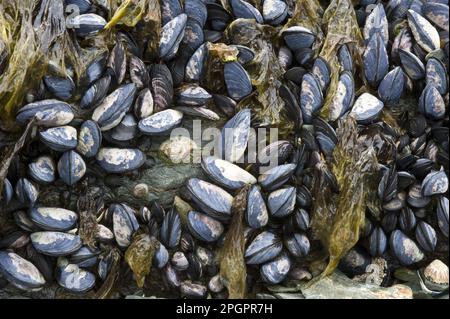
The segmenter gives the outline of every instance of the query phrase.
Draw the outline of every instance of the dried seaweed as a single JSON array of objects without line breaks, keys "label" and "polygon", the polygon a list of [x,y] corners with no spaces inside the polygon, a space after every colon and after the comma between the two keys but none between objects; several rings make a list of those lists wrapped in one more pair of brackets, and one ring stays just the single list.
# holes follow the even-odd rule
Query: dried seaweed
[{"label": "dried seaweed", "polygon": [[92,248],[96,248],[96,236],[98,229],[98,225],[95,213],[97,212],[96,208],[96,204],[93,198],[86,191],[86,195],[80,196],[77,203],[79,215],[80,222],[79,223],[79,235],[84,245],[86,245]]},{"label": "dried seaweed", "polygon": [[233,200],[232,209],[233,216],[228,231],[226,235],[224,244],[219,253],[219,257],[220,275],[223,280],[226,287],[227,287],[230,299],[241,299],[245,297],[246,287],[246,266],[244,258],[245,243],[244,232],[244,224],[243,219],[247,205],[247,194],[250,187],[246,186],[240,190]]},{"label": "dried seaweed", "polygon": [[150,272],[153,257],[158,247],[159,243],[154,237],[151,237],[147,234],[139,234],[135,235],[131,244],[128,248],[125,253],[125,259],[134,274],[137,285],[140,289],[144,286],[145,278]]},{"label": "dried seaweed", "polygon": [[340,258],[356,244],[359,238],[360,228],[364,226],[365,214],[368,203],[368,195],[376,190],[374,183],[377,165],[377,161],[374,148],[358,139],[358,131],[356,121],[350,116],[340,121],[337,131],[339,142],[334,151],[333,156],[332,171],[336,178],[339,188],[339,194],[332,193],[324,181],[322,174],[318,172],[319,176],[315,178],[314,187],[314,202],[312,222],[312,229],[314,236],[322,242],[329,255],[329,262],[327,267],[320,277],[326,276],[333,272],[339,262]]}]

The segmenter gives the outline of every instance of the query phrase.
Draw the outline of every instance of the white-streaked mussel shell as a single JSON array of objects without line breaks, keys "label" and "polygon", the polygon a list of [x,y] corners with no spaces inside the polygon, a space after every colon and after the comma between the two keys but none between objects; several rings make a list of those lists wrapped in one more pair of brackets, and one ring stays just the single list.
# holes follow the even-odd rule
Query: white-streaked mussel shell
[{"label": "white-streaked mussel shell", "polygon": [[44,278],[38,269],[32,263],[20,256],[13,252],[5,251],[0,251],[0,274],[13,285],[18,288],[24,290],[38,290],[44,286],[45,282]]},{"label": "white-streaked mussel shell", "polygon": [[205,242],[213,242],[219,239],[223,232],[224,228],[222,224],[218,221],[204,214],[193,211],[188,212],[188,221],[187,225],[192,235],[198,239]]},{"label": "white-streaked mussel shell", "polygon": [[359,97],[354,104],[350,114],[355,117],[356,121],[359,123],[367,123],[372,121],[378,117],[384,106],[384,103],[374,96],[369,93],[364,93]]},{"label": "white-streaked mussel shell", "polygon": [[222,146],[223,158],[228,161],[233,163],[240,159],[244,154],[247,147],[248,142],[250,134],[251,113],[250,109],[244,109],[240,111],[224,125],[221,132],[222,136]]},{"label": "white-streaked mussel shell", "polygon": [[269,194],[267,202],[269,210],[272,216],[277,217],[283,217],[288,215],[292,213],[294,209],[295,205],[296,195],[296,191],[295,187],[287,187],[289,188],[284,188],[274,191]]},{"label": "white-streaked mussel shell", "polygon": [[65,258],[59,258],[57,262],[57,272],[56,276],[58,284],[62,287],[71,292],[76,293],[82,293],[86,292],[90,290],[94,287],[95,283],[95,276],[94,274],[79,267],[78,265],[69,263],[69,261]]},{"label": "white-streaked mussel shell", "polygon": [[50,156],[40,156],[33,162],[28,165],[28,173],[31,178],[38,183],[43,184],[48,184],[54,182],[56,177],[56,166],[53,160]]},{"label": "white-streaked mussel shell", "polygon": [[41,141],[45,144],[50,148],[54,150],[60,152],[64,152],[76,148],[77,144],[77,131],[74,127],[70,126],[62,126],[58,127],[49,128],[39,133]]},{"label": "white-streaked mussel shell", "polygon": [[33,222],[41,228],[47,230],[61,231],[65,231],[70,229],[74,227],[78,219],[78,215],[74,212],[66,209],[53,207],[35,207],[30,209],[30,217]]},{"label": "white-streaked mussel shell", "polygon": [[96,156],[96,159],[100,166],[106,171],[110,173],[122,173],[134,170],[140,168],[144,163],[146,158],[144,153],[138,149],[118,148],[108,148],[104,147],[106,148],[101,148]]},{"label": "white-streaked mussel shell", "polygon": [[166,134],[171,130],[181,124],[183,117],[183,113],[179,111],[171,109],[166,109],[166,110],[156,113],[148,117],[141,120],[138,124],[139,129],[143,134],[152,135],[162,135]]},{"label": "white-streaked mussel shell", "polygon": [[77,152],[78,152],[85,157],[89,158],[94,156],[97,154],[102,142],[102,133],[99,126],[96,122],[91,120],[87,120],[81,125],[78,138]]},{"label": "white-streaked mussel shell", "polygon": [[30,239],[33,246],[37,251],[45,255],[54,257],[65,256],[69,255],[75,252],[81,248],[82,244],[81,240],[79,236],[67,233],[52,231],[43,231],[41,232],[35,232],[30,235]]},{"label": "white-streaked mussel shell", "polygon": [[61,179],[69,186],[73,185],[83,178],[86,172],[86,164],[81,156],[75,151],[71,150],[64,153],[58,162],[58,173]]},{"label": "white-streaked mussel shell", "polygon": [[283,246],[281,240],[277,235],[272,232],[268,231],[264,231],[257,236],[255,238],[250,244],[247,248],[245,252],[246,264],[262,264],[269,261],[273,259],[281,253]]},{"label": "white-streaked mussel shell", "polygon": [[24,124],[33,118],[37,119],[36,120],[36,124],[41,126],[48,127],[52,127],[66,125],[72,121],[74,117],[74,113],[70,105],[67,103],[53,99],[49,99],[36,102],[30,103],[21,108],[17,113],[16,120],[19,124]]},{"label": "white-streaked mussel shell", "polygon": [[269,284],[278,284],[284,280],[289,272],[291,268],[291,261],[287,254],[284,253],[277,257],[273,260],[268,262],[261,266],[260,271],[261,277],[263,281]]},{"label": "white-streaked mussel shell", "polygon": [[247,223],[250,227],[254,229],[258,229],[267,225],[269,219],[269,215],[267,207],[264,199],[261,193],[260,187],[254,184],[250,189],[247,196],[247,200],[246,219]]}]

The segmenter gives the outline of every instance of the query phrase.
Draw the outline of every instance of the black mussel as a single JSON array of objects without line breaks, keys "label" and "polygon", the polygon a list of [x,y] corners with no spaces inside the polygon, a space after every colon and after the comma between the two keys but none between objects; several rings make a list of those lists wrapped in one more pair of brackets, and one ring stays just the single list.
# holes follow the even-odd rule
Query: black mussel
[{"label": "black mussel", "polygon": [[148,88],[144,88],[138,95],[135,102],[134,107],[134,113],[138,120],[143,119],[148,117],[152,115],[153,113],[154,107],[154,103],[152,94],[150,89]]},{"label": "black mussel", "polygon": [[106,171],[110,173],[122,173],[138,169],[140,167],[145,163],[146,157],[144,153],[138,149],[130,149],[108,148],[104,147],[106,148],[101,148],[96,156],[96,159],[100,166]]},{"label": "black mussel", "polygon": [[406,200],[406,192],[401,192],[397,194],[394,198],[387,202],[384,202],[382,206],[383,209],[388,212],[395,212],[401,210],[404,206],[405,208]]},{"label": "black mussel", "polygon": [[350,115],[354,116],[357,122],[363,124],[371,122],[376,119],[377,119],[384,106],[383,102],[374,96],[369,93],[363,93],[355,102],[351,111]]},{"label": "black mussel", "polygon": [[286,162],[286,161],[291,155],[293,151],[293,146],[289,141],[285,140],[278,140],[278,141],[271,143],[258,152],[258,163],[266,168],[266,164],[282,164]]},{"label": "black mussel", "polygon": [[132,56],[130,60],[129,67],[130,77],[131,81],[135,84],[138,89],[141,89],[148,86],[150,80],[148,71],[146,66],[143,61],[139,58],[135,56]]},{"label": "black mussel", "polygon": [[319,145],[320,149],[324,154],[328,156],[332,155],[333,151],[335,147],[338,142],[338,139],[335,131],[331,125],[327,122],[318,117],[318,118],[313,119],[314,130],[315,136]]},{"label": "black mussel", "polygon": [[391,233],[390,239],[390,247],[393,253],[402,265],[408,266],[416,263],[420,261],[425,257],[423,253],[413,240],[407,236],[400,230],[396,230]]},{"label": "black mussel", "polygon": [[310,223],[310,218],[308,213],[305,209],[299,208],[292,214],[292,218],[294,225],[297,229],[302,231],[306,231],[309,229]]},{"label": "black mussel", "polygon": [[207,293],[207,288],[204,286],[200,284],[194,283],[190,281],[182,281],[179,287],[180,291],[180,292],[183,297],[194,298],[205,298]]},{"label": "black mussel", "polygon": [[337,87],[335,97],[331,103],[330,107],[330,111],[329,120],[333,121],[337,120],[347,112],[354,103],[355,95],[355,86],[354,79],[351,73],[347,71],[345,71],[340,75]]},{"label": "black mussel", "polygon": [[417,114],[414,118],[410,119],[408,123],[408,133],[414,137],[418,137],[423,135],[424,134],[427,127],[427,123],[426,119],[423,115]]},{"label": "black mussel", "polygon": [[96,122],[91,120],[86,120],[88,121],[83,122],[80,128],[78,139],[77,152],[84,156],[88,158],[95,156],[97,154],[102,142],[102,134],[100,128]]},{"label": "black mussel", "polygon": [[197,84],[186,84],[179,88],[176,93],[177,97],[177,103],[181,105],[200,106],[206,104],[212,97],[208,92]]},{"label": "black mussel", "polygon": [[246,264],[262,264],[269,261],[273,259],[281,253],[282,249],[282,243],[280,238],[275,234],[269,231],[265,231],[256,236],[256,237],[247,248],[245,252]]},{"label": "black mussel", "polygon": [[166,24],[177,16],[184,12],[180,1],[178,0],[164,0],[160,2],[161,10],[162,25]]},{"label": "black mussel", "polygon": [[358,275],[361,275],[365,273],[367,268],[372,262],[370,255],[363,249],[359,246],[355,246],[340,260],[339,265],[339,269],[348,276],[351,277]]},{"label": "black mussel", "polygon": [[242,66],[239,62],[234,61],[225,63],[224,68],[224,77],[228,95],[236,101],[239,101],[250,94],[251,94],[252,90],[252,86],[250,78],[246,70]]},{"label": "black mussel", "polygon": [[69,23],[68,29],[70,27],[74,29],[75,33],[80,37],[87,37],[94,36],[104,28],[107,23],[104,18],[96,14],[89,13],[87,14],[83,14],[75,16],[69,19],[68,25]]},{"label": "black mussel", "polygon": [[269,194],[267,202],[269,210],[272,216],[277,217],[283,217],[288,215],[292,213],[294,209],[296,200],[296,191],[295,187],[290,187],[288,188],[284,188],[274,191]]},{"label": "black mussel", "polygon": [[113,231],[115,239],[120,248],[127,248],[131,243],[132,237],[139,227],[139,225],[135,215],[135,212],[132,208],[125,204],[112,204],[108,209],[112,217]]},{"label": "black mussel", "polygon": [[433,171],[428,174],[424,179],[422,183],[421,189],[423,196],[432,196],[438,194],[443,194],[447,192],[448,188],[448,178],[446,174],[443,170],[437,171]]},{"label": "black mussel", "polygon": [[294,130],[297,131],[303,124],[303,118],[299,102],[295,95],[287,85],[281,85],[279,89],[279,95],[283,100],[285,104],[285,110],[288,117],[291,118],[294,123]]},{"label": "black mussel", "polygon": [[260,271],[261,276],[262,280],[269,284],[277,284],[283,281],[289,272],[291,268],[291,261],[287,254],[282,254],[273,260],[268,262],[261,266]]},{"label": "black mussel", "polygon": [[219,239],[223,232],[224,228],[222,224],[218,221],[206,215],[194,211],[188,212],[188,227],[192,235],[198,239],[202,241],[209,242],[213,242]]},{"label": "black mussel", "polygon": [[378,186],[378,195],[380,199],[384,202],[386,202],[390,201],[396,197],[397,193],[398,176],[395,167],[394,167],[387,169],[382,173],[382,177]]},{"label": "black mussel", "polygon": [[94,82],[88,89],[84,94],[80,102],[80,108],[83,109],[90,109],[90,108],[98,105],[106,96],[109,90],[111,82],[111,75],[107,74]]},{"label": "black mussel", "polygon": [[417,208],[422,208],[428,205],[428,204],[431,200],[432,199],[428,196],[424,196],[422,192],[422,188],[420,183],[414,183],[410,188],[408,192],[407,201],[410,206]]},{"label": "black mussel", "polygon": [[250,109],[244,109],[240,111],[224,125],[221,132],[222,138],[222,154],[224,159],[232,163],[238,161],[244,154],[246,149],[250,134],[250,129],[251,113]]},{"label": "black mussel", "polygon": [[171,109],[166,109],[166,110],[156,113],[150,116],[139,121],[138,125],[139,129],[143,134],[152,135],[163,135],[168,133],[174,128],[180,125],[183,118],[183,113],[179,111]]},{"label": "black mussel", "polygon": [[406,28],[401,29],[397,36],[396,36],[392,45],[391,53],[391,57],[397,62],[399,62],[399,49],[410,52],[412,49],[412,36],[409,29],[409,28],[404,27]]},{"label": "black mussel", "polygon": [[411,29],[414,38],[418,45],[427,52],[430,52],[440,48],[440,38],[438,32],[434,26],[418,13],[412,10],[408,10],[407,16],[408,18],[408,24]]},{"label": "black mussel", "polygon": [[101,252],[99,249],[94,249],[90,248],[87,246],[83,246],[76,252],[70,256],[69,262],[73,264],[75,264],[79,267],[83,268],[87,268],[92,267],[96,265],[98,261],[98,257]]},{"label": "black mussel", "polygon": [[225,115],[229,117],[233,117],[235,115],[236,103],[234,100],[229,97],[225,95],[213,94],[214,105],[220,109]]},{"label": "black mussel", "polygon": [[448,0],[447,3],[428,2],[423,4],[422,9],[422,13],[427,19],[440,28],[449,31],[449,11]]},{"label": "black mussel", "polygon": [[211,278],[208,283],[208,288],[211,292],[215,293],[219,293],[225,289],[225,286],[221,277],[218,273],[217,275],[216,275],[212,277]]},{"label": "black mussel", "polygon": [[294,57],[295,55],[295,59],[299,65],[309,69],[311,69],[313,65],[314,59],[314,50],[310,48],[301,48],[296,51],[295,52]]},{"label": "black mussel", "polygon": [[297,191],[296,202],[299,206],[299,207],[306,208],[310,207],[312,203],[312,197],[311,193],[309,189],[303,185],[299,187],[298,187]]},{"label": "black mussel", "polygon": [[154,103],[154,108],[156,112],[161,111],[171,106],[173,98],[173,81],[171,73],[167,66],[164,64],[153,64],[150,68],[150,88],[152,92]]},{"label": "black mussel", "polygon": [[47,184],[51,183],[55,181],[56,175],[55,177],[56,168],[55,164],[52,158],[48,156],[41,156],[33,162],[28,165],[28,173],[31,178],[38,183],[43,184]]},{"label": "black mussel", "polygon": [[255,19],[257,23],[262,24],[264,21],[262,16],[260,12],[253,6],[249,3],[243,0],[230,0],[229,2],[233,15],[237,18],[251,19]]},{"label": "black mussel", "polygon": [[286,70],[291,67],[291,66],[293,62],[293,56],[292,52],[288,47],[284,46],[282,46],[279,51],[278,54],[278,60],[283,69]]},{"label": "black mussel", "polygon": [[56,278],[59,285],[69,291],[75,293],[82,293],[86,292],[90,290],[94,287],[95,283],[95,275],[87,270],[81,269],[78,265],[69,263],[69,261],[65,258],[59,258],[57,264]]},{"label": "black mussel", "polygon": [[294,52],[302,48],[310,48],[314,42],[316,37],[309,29],[299,26],[293,26],[288,28],[284,31],[282,35],[285,42],[288,47]]},{"label": "black mussel", "polygon": [[267,207],[263,197],[261,193],[260,186],[255,185],[250,188],[247,197],[246,221],[248,225],[252,228],[257,229],[265,226],[268,222],[269,216]]},{"label": "black mussel", "polygon": [[54,263],[52,257],[41,254],[35,249],[30,242],[26,247],[25,251],[26,257],[41,273],[45,279],[46,283],[52,283],[54,280]]},{"label": "black mussel", "polygon": [[284,164],[280,165],[261,173],[258,179],[258,183],[265,189],[270,191],[278,188],[286,183],[290,178],[293,174],[296,168],[296,164]]},{"label": "black mussel", "polygon": [[98,224],[96,229],[95,238],[100,242],[105,243],[109,243],[113,241],[114,239],[114,234],[110,229],[105,226],[101,224]]},{"label": "black mussel", "polygon": [[363,31],[364,39],[368,42],[372,36],[372,35],[377,33],[381,35],[384,45],[387,46],[389,38],[388,27],[388,23],[386,15],[383,4],[379,3],[372,11],[367,17],[365,21],[365,25]]},{"label": "black mussel", "polygon": [[438,225],[442,233],[448,238],[449,232],[449,201],[447,197],[443,196],[441,196],[438,201],[437,209],[436,212]]},{"label": "black mussel", "polygon": [[387,73],[389,68],[389,60],[383,38],[380,33],[373,34],[368,43],[365,51],[363,57],[364,74],[366,79],[371,86],[376,88]]},{"label": "black mussel", "polygon": [[394,212],[387,212],[383,217],[381,223],[383,229],[386,233],[390,233],[396,229],[397,228],[398,220],[398,213]]},{"label": "black mussel", "polygon": [[205,118],[212,121],[216,121],[220,119],[219,115],[213,111],[205,107],[182,106],[181,106],[175,108],[176,110],[188,115]]},{"label": "black mussel", "polygon": [[381,82],[378,88],[378,94],[381,100],[386,104],[398,104],[399,101],[404,91],[405,85],[405,79],[403,71],[400,67],[396,67],[388,73],[386,75]]},{"label": "black mussel", "polygon": [[305,234],[299,233],[294,233],[294,234],[288,237],[284,240],[284,243],[288,250],[293,256],[298,257],[305,257],[309,254],[310,248],[310,243],[308,238]]},{"label": "black mussel", "polygon": [[4,181],[2,193],[0,202],[0,206],[3,205],[7,206],[12,199],[14,194],[14,191],[12,185],[8,179],[6,178],[5,177]]},{"label": "black mussel", "polygon": [[319,83],[315,76],[309,73],[308,73],[303,76],[303,80],[301,85],[300,98],[300,106],[302,111],[303,119],[306,124],[311,124],[313,115],[322,107],[324,101],[321,88]]},{"label": "black mussel", "polygon": [[38,269],[32,263],[13,252],[4,251],[0,251],[0,274],[8,281],[13,285],[18,288],[24,290],[38,290],[43,287],[46,282],[44,278]]},{"label": "black mussel", "polygon": [[402,230],[406,233],[410,232],[415,228],[417,221],[416,217],[412,209],[408,207],[404,207],[401,212],[398,219],[399,225]]},{"label": "black mussel", "polygon": [[176,270],[181,272],[187,270],[189,266],[189,262],[184,253],[180,251],[178,251],[173,254],[171,259],[171,263]]},{"label": "black mussel", "polygon": [[36,122],[35,123],[42,126],[49,127],[66,125],[70,123],[74,117],[74,114],[70,105],[64,102],[52,99],[44,100],[28,104],[23,107],[17,112],[16,121],[20,124],[24,124],[35,117]]},{"label": "black mussel", "polygon": [[382,256],[384,253],[386,249],[387,245],[387,238],[382,228],[378,227],[374,229],[369,237],[369,249],[370,253],[373,257]]},{"label": "black mussel", "polygon": [[202,27],[205,25],[207,18],[208,13],[207,10],[205,3],[201,0],[185,0],[184,3],[184,10],[188,18],[190,18],[196,20]]},{"label": "black mussel", "polygon": [[343,71],[347,71],[351,73],[353,73],[353,59],[349,48],[347,44],[342,44],[344,45],[341,45],[338,51],[338,59]]},{"label": "black mussel", "polygon": [[265,23],[272,25],[278,25],[282,23],[287,17],[288,9],[286,3],[282,0],[264,0],[262,8],[262,13]]},{"label": "black mussel", "polygon": [[448,88],[448,80],[447,71],[445,65],[439,59],[435,58],[429,58],[426,64],[426,83],[434,85],[441,95],[443,95],[447,92]]},{"label": "black mussel", "polygon": [[43,231],[41,232],[35,232],[30,235],[30,239],[33,246],[39,253],[50,256],[54,257],[65,256],[69,255],[75,252],[81,248],[82,244],[81,240],[79,236],[67,233],[52,231]]},{"label": "black mussel", "polygon": [[210,24],[211,24],[211,28],[216,31],[221,31],[225,30],[227,26],[232,19],[232,18],[229,12],[223,8],[221,4],[213,2],[206,2],[207,12],[207,18]]},{"label": "black mussel", "polygon": [[191,18],[188,17],[182,41],[180,45],[180,51],[181,57],[183,61],[183,66],[185,66],[187,62],[187,58],[205,42],[205,38],[203,29],[199,22]]},{"label": "black mussel", "polygon": [[157,250],[156,249],[155,255],[153,261],[154,265],[158,268],[161,269],[165,267],[169,260],[169,255],[168,251],[164,245],[160,243]]},{"label": "black mussel", "polygon": [[74,127],[70,126],[61,126],[57,127],[49,128],[39,133],[40,140],[50,148],[54,150],[60,152],[64,152],[76,148],[77,144],[77,131]]},{"label": "black mussel", "polygon": [[81,156],[75,151],[71,150],[64,153],[59,160],[57,165],[58,173],[60,177],[67,185],[71,186],[78,182],[82,178],[83,178],[85,174],[87,169],[86,164]]},{"label": "black mussel", "polygon": [[301,67],[293,67],[285,72],[284,77],[287,80],[289,80],[296,84],[296,85],[300,86],[302,82],[303,78],[303,77],[307,72],[307,70],[305,68]]},{"label": "black mussel", "polygon": [[209,177],[216,182],[222,186],[233,190],[241,188],[247,184],[256,184],[256,178],[252,175],[240,167],[229,162],[218,158],[212,157],[204,157],[202,160],[202,167]]},{"label": "black mussel", "polygon": [[42,229],[48,230],[61,231],[65,231],[70,229],[75,226],[78,219],[78,215],[75,212],[61,208],[45,207],[39,207],[37,208],[31,208],[29,215],[31,220]]},{"label": "black mussel", "polygon": [[197,82],[200,80],[203,73],[203,68],[207,57],[208,51],[206,43],[198,47],[188,61],[186,65],[185,72],[185,80],[189,82]]},{"label": "black mussel", "polygon": [[421,113],[434,120],[438,120],[444,118],[446,110],[445,103],[437,88],[432,84],[427,84],[421,95],[419,99],[419,106],[418,108]]},{"label": "black mussel", "polygon": [[223,33],[219,31],[209,30],[204,30],[204,38],[205,42],[208,42],[215,43],[222,39]]},{"label": "black mussel", "polygon": [[167,264],[163,271],[164,271],[165,279],[168,285],[173,288],[179,288],[181,284],[180,276],[179,275],[177,271],[172,267],[170,263],[167,263]]},{"label": "black mussel", "polygon": [[38,187],[31,182],[26,178],[20,178],[17,182],[15,187],[15,191],[16,195],[20,202],[31,207],[37,200],[39,194],[39,190]]},{"label": "black mussel", "polygon": [[18,226],[23,230],[29,232],[34,232],[39,230],[39,226],[38,228],[35,223],[33,223],[26,212],[22,211],[17,211],[13,213],[13,218],[17,226]]},{"label": "black mussel", "polygon": [[134,83],[129,83],[131,84],[126,84],[120,87],[105,98],[101,104],[97,106],[92,115],[92,120],[97,122],[102,131],[106,131],[111,129],[118,125],[123,118],[129,110],[133,102],[136,91],[136,87]]},{"label": "black mussel", "polygon": [[137,122],[133,114],[127,113],[120,123],[110,131],[107,133],[110,133],[109,137],[114,141],[119,142],[126,142],[131,140],[136,137],[137,133]]},{"label": "black mussel", "polygon": [[416,229],[415,234],[416,239],[422,249],[427,252],[433,252],[435,249],[437,242],[437,238],[436,233],[432,226],[427,223],[423,221],[420,221],[417,225]]},{"label": "black mussel", "polygon": [[73,95],[75,88],[75,84],[70,77],[48,76],[44,76],[43,80],[45,84],[47,89],[55,98],[60,99],[64,101],[69,100]]},{"label": "black mussel", "polygon": [[104,53],[95,57],[90,63],[87,67],[85,72],[82,77],[81,82],[84,86],[89,86],[96,81],[101,78],[104,73],[105,68],[107,61],[107,55],[108,54]]},{"label": "black mussel", "polygon": [[9,232],[3,236],[0,240],[0,249],[20,249],[26,246],[29,242],[29,238],[28,234],[22,231],[11,231],[13,232]]},{"label": "black mussel", "polygon": [[165,216],[162,222],[160,233],[160,240],[167,248],[171,249],[177,247],[180,241],[181,235],[181,223],[180,216],[178,212],[175,208],[172,208]]},{"label": "black mussel", "polygon": [[425,67],[421,60],[415,55],[412,52],[401,49],[399,49],[398,52],[403,70],[412,80],[419,80],[425,77]]},{"label": "black mussel", "polygon": [[161,59],[168,60],[172,59],[176,54],[178,50],[180,42],[182,41],[185,31],[187,20],[187,15],[183,13],[175,17],[163,26],[161,32],[161,36],[159,46],[159,55]]},{"label": "black mussel", "polygon": [[314,64],[312,68],[312,74],[316,76],[321,87],[323,92],[325,92],[328,87],[329,84],[331,79],[331,73],[330,68],[326,60],[321,57],[315,59]]},{"label": "black mussel", "polygon": [[238,61],[241,65],[244,65],[250,62],[254,59],[256,53],[251,49],[248,47],[241,45],[231,45],[236,48],[237,48],[239,52],[237,57]]}]

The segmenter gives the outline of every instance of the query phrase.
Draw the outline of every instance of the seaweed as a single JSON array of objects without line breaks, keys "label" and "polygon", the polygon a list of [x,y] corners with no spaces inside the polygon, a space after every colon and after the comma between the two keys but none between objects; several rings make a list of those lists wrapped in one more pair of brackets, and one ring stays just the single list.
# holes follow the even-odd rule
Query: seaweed
[{"label": "seaweed", "polygon": [[192,206],[178,196],[175,196],[173,205],[175,209],[179,212],[180,219],[183,226],[187,227],[188,223],[188,221],[187,217],[189,212],[193,210]]},{"label": "seaweed", "polygon": [[119,251],[117,248],[113,248],[106,254],[108,254],[107,258],[111,258],[112,262],[111,268],[109,272],[107,277],[102,285],[96,292],[93,298],[96,299],[105,299],[110,295],[114,288],[116,283],[119,276],[120,264],[121,256]]},{"label": "seaweed", "polygon": [[245,243],[244,232],[244,224],[243,220],[247,205],[247,194],[250,186],[245,186],[240,190],[239,190],[233,201],[232,208],[232,215],[233,215],[225,240],[223,247],[220,249],[218,257],[219,259],[220,275],[226,287],[227,287],[230,299],[241,299],[245,297],[246,289],[246,266],[244,258]]},{"label": "seaweed", "polygon": [[93,198],[89,194],[89,192],[86,192],[85,195],[81,195],[77,202],[77,205],[80,219],[79,226],[79,235],[83,243],[91,248],[96,248],[96,236],[98,229],[98,225],[95,213],[97,212],[96,208],[96,204]]}]

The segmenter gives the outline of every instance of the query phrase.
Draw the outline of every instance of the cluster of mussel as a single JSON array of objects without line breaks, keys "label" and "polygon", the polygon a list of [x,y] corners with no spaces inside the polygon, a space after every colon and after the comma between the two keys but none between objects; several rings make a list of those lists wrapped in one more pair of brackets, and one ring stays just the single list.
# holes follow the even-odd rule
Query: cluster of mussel
[{"label": "cluster of mussel", "polygon": [[[379,255],[406,266],[414,266],[433,255],[442,236],[448,237],[448,77],[448,1],[392,0],[385,3],[361,0],[356,11],[365,42],[363,66],[367,92],[356,97],[354,44],[342,44],[337,53],[340,71],[336,94],[329,107],[329,118],[325,120],[318,116],[323,106],[331,80],[331,68],[325,59],[315,56],[316,34],[303,26],[291,26],[281,33],[283,44],[278,52],[279,62],[286,71],[279,93],[295,123],[296,138],[294,142],[278,141],[267,146],[258,157],[276,158],[279,166],[260,171],[264,164],[242,165],[240,159],[245,157],[251,126],[251,110],[244,109],[235,114],[236,103],[252,93],[252,85],[245,67],[256,55],[249,47],[231,43],[239,52],[237,60],[224,62],[224,81],[227,92],[208,92],[199,85],[208,54],[208,42],[219,42],[226,27],[236,18],[254,19],[257,23],[280,26],[289,18],[288,6],[283,0],[264,0],[260,10],[244,0],[228,0],[230,12],[218,1],[186,0],[161,0],[162,25],[158,64],[145,65],[139,46],[129,33],[118,32],[117,43],[108,55],[103,55],[94,60],[77,86],[71,77],[62,77],[55,68],[44,78],[40,89],[28,96],[29,102],[17,112],[17,123],[24,124],[33,119],[39,127],[35,147],[50,155],[36,155],[28,163],[27,177],[9,177],[15,186],[5,179],[2,205],[16,199],[30,210],[13,212],[13,216],[19,229],[0,240],[0,275],[9,282],[20,289],[35,290],[54,280],[68,291],[82,293],[94,289],[98,280],[105,281],[112,262],[103,251],[114,245],[126,251],[138,230],[144,230],[159,241],[152,267],[159,269],[166,285],[188,297],[226,297],[227,292],[220,276],[216,255],[224,241],[232,213],[233,194],[243,186],[250,185],[247,198],[245,260],[248,267],[247,281],[252,284],[261,281],[270,284],[280,283],[289,276],[298,279],[310,278],[300,265],[309,252],[310,209],[313,203],[313,174],[324,158],[330,160],[339,141],[335,130],[338,120],[349,115],[356,119],[360,131],[375,130],[382,132],[384,138],[379,147],[380,176],[378,195],[381,203],[381,216],[367,212],[367,226],[357,248],[364,261]],[[73,186],[97,166],[110,174],[123,174],[147,165],[145,153],[138,148],[130,148],[140,136],[165,135],[181,124],[185,114],[217,120],[220,116],[208,107],[212,104],[231,119],[224,125],[222,139],[223,158],[204,157],[201,166],[210,180],[188,179],[182,196],[193,205],[185,219],[174,207],[166,211],[158,202],[137,210],[123,202],[99,209],[96,249],[84,245],[77,233],[79,215],[72,210],[39,206],[39,184],[60,183]],[[73,18],[74,33],[81,39],[96,36],[107,23],[98,6],[89,0],[67,0],[65,4],[77,4],[82,14]],[[380,120],[384,108],[395,109],[406,91],[410,95],[418,94],[418,108],[405,112],[401,124],[404,134]],[[366,271],[365,267],[345,267],[345,257],[340,266],[353,276]],[[385,140],[392,141],[394,155],[385,159]],[[330,183],[339,191],[331,172],[327,170]]]}]

